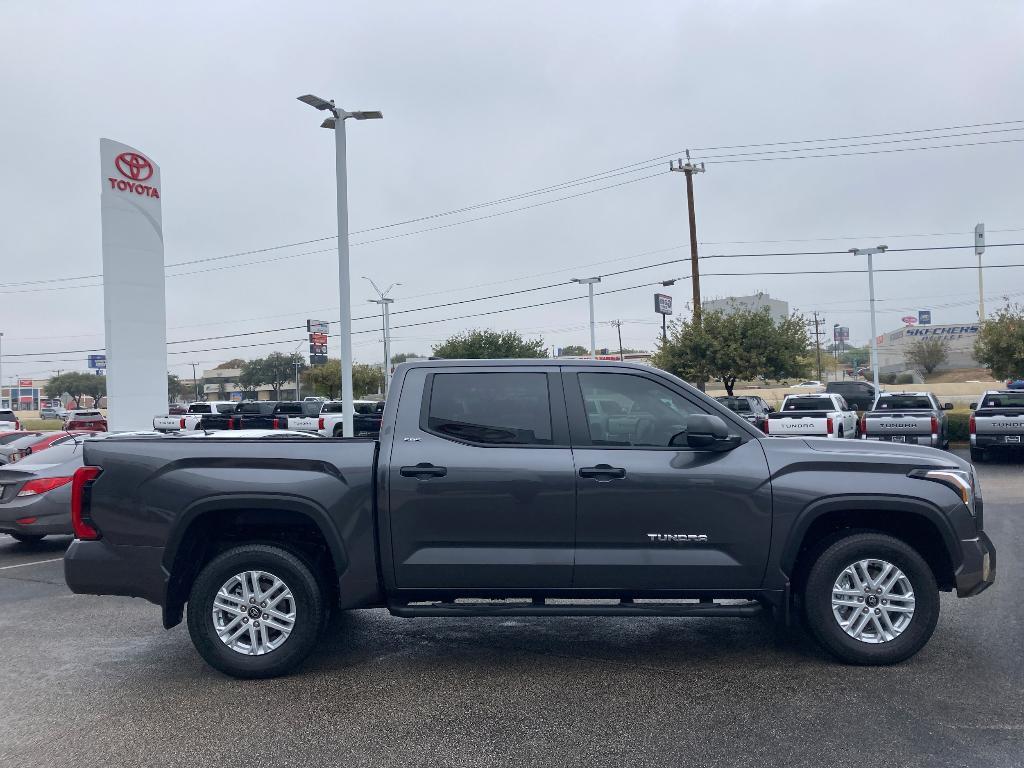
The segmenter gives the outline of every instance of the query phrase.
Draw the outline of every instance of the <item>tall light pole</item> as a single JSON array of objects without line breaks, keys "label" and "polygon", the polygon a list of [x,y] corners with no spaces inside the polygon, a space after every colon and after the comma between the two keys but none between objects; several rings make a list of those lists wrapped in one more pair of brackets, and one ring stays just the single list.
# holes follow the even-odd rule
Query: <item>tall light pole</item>
[{"label": "tall light pole", "polygon": [[390,304],[394,303],[394,299],[388,298],[388,294],[397,286],[402,283],[393,283],[386,289],[382,291],[370,277],[363,276],[372,286],[380,299],[369,301],[380,305],[382,310],[382,327],[384,354],[384,384],[383,393],[386,397],[389,389],[391,377],[390,366],[390,322],[389,318],[390,312]]},{"label": "tall light pole", "polygon": [[879,386],[878,353],[877,337],[875,296],[873,278],[873,255],[883,253],[887,250],[887,245],[881,245],[871,248],[858,249],[856,248],[848,250],[856,256],[867,255],[869,282],[869,294],[871,337],[871,363],[873,378],[873,384],[877,393]]},{"label": "tall light pole", "polygon": [[193,377],[195,393],[195,397],[197,402],[200,400],[199,385],[196,373],[196,363],[192,361],[191,365],[193,370]]},{"label": "tall light pole", "polygon": [[345,121],[349,118],[360,120],[383,118],[381,111],[363,111],[349,112],[335,105],[334,100],[327,100],[307,93],[297,99],[319,110],[329,111],[333,116],[324,120],[320,127],[335,130],[338,235],[339,281],[340,305],[340,358],[343,410],[343,435],[353,437],[353,404],[352,361],[351,296],[347,188],[346,145]]},{"label": "tall light pole", "polygon": [[2,406],[2,384],[3,380],[2,373],[2,346],[3,332],[0,332],[0,406]]},{"label": "tall light pole", "polygon": [[590,351],[591,359],[596,359],[596,344],[595,325],[594,302],[594,284],[602,282],[600,277],[590,277],[586,278],[573,278],[572,282],[588,285],[589,316],[590,326]]},{"label": "tall light pole", "polygon": [[975,249],[978,260],[978,277],[979,307],[978,312],[979,318],[979,322],[983,322],[985,318],[984,293],[983,279],[982,256],[985,250],[985,228],[984,223],[978,223],[975,228]]}]

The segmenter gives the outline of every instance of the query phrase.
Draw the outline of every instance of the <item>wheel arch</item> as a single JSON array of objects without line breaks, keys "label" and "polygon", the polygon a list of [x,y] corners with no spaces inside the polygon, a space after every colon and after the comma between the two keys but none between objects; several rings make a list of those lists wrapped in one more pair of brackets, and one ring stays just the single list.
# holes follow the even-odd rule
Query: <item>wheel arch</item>
[{"label": "wheel arch", "polygon": [[936,507],[921,499],[872,495],[852,495],[819,500],[806,507],[795,522],[780,561],[781,570],[788,575],[795,592],[801,590],[809,568],[820,552],[845,535],[862,532],[876,532],[891,535],[914,547],[928,563],[941,589],[950,591],[955,585],[955,572],[960,560],[957,538],[949,522]]},{"label": "wheel arch", "polygon": [[[223,548],[241,540],[260,541],[281,547],[306,560],[311,567],[324,566],[333,571],[332,582],[336,587],[338,576],[347,570],[349,559],[343,541],[327,511],[304,498],[290,495],[232,494],[205,498],[186,508],[178,519],[164,552],[162,565],[166,578],[166,590],[163,605],[164,627],[169,628],[180,623],[191,585],[203,566]],[[316,549],[322,543],[330,562],[317,564]]]}]

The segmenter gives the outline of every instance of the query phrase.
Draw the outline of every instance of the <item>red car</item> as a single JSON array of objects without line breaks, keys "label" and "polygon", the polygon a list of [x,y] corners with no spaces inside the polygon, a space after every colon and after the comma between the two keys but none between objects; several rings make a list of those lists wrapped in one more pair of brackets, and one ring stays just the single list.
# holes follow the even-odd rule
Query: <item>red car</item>
[{"label": "red car", "polygon": [[64,431],[71,431],[80,430],[96,432],[105,432],[109,429],[106,418],[99,410],[77,410],[69,413],[64,426]]},{"label": "red car", "polygon": [[86,437],[100,434],[95,430],[76,430],[74,431],[65,431],[34,433],[27,433],[21,438],[0,447],[0,463],[13,463],[29,455],[66,442],[73,440],[77,437]]}]

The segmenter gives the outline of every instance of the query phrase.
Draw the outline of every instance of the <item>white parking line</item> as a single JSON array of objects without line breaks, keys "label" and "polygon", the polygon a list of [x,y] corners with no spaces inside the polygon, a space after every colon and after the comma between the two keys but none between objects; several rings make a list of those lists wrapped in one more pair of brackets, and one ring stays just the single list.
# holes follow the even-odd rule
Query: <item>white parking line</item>
[{"label": "white parking line", "polygon": [[0,567],[0,570],[4,570],[23,567],[27,566],[43,564],[61,561],[63,557],[59,558],[56,558],[39,561],[30,562]]}]

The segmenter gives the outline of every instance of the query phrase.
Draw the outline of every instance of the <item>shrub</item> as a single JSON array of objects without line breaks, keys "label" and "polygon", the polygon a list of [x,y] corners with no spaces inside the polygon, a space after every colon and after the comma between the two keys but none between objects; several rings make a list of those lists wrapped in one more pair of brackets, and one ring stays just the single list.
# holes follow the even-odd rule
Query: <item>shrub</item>
[{"label": "shrub", "polygon": [[969,423],[970,411],[951,411],[947,413],[948,421],[948,440],[955,442],[967,442],[969,439]]},{"label": "shrub", "polygon": [[895,378],[894,383],[901,385],[912,384],[914,381],[914,376],[910,373],[904,373]]},{"label": "shrub", "polygon": [[890,384],[888,385],[896,384],[896,374],[892,373],[885,373],[879,375],[879,382],[883,384]]}]

